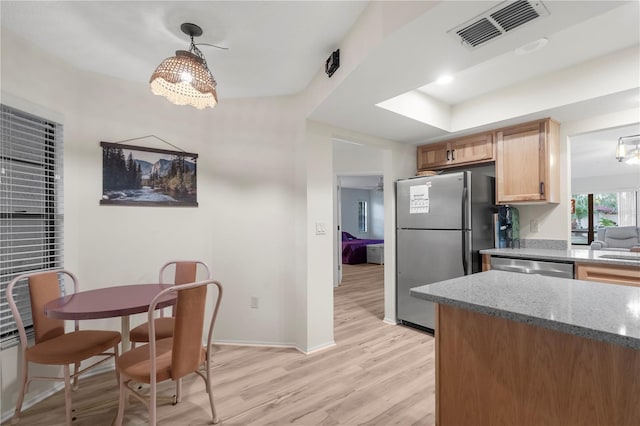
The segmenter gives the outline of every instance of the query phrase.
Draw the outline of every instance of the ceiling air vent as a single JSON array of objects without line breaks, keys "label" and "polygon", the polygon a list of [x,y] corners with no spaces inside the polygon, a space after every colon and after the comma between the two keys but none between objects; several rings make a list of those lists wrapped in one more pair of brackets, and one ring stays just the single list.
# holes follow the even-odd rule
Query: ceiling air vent
[{"label": "ceiling air vent", "polygon": [[472,49],[486,42],[502,35],[509,31],[538,18],[549,15],[548,11],[541,1],[537,1],[517,0],[504,2],[469,21],[447,32],[467,47]]},{"label": "ceiling air vent", "polygon": [[501,27],[507,32],[515,28],[540,16],[540,15],[528,1],[516,1],[490,15],[495,21]]},{"label": "ceiling air vent", "polygon": [[473,47],[474,47],[501,35],[502,33],[499,29],[486,18],[483,18],[456,32],[462,39],[466,43]]}]

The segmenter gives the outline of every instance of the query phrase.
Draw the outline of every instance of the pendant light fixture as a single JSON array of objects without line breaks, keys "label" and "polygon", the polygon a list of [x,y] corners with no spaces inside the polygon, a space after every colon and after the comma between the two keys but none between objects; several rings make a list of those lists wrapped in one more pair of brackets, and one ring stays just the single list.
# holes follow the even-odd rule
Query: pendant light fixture
[{"label": "pendant light fixture", "polygon": [[208,67],[203,54],[194,43],[194,38],[202,35],[203,31],[199,26],[189,23],[182,23],[181,28],[182,32],[190,36],[191,42],[188,51],[182,50],[176,51],[176,56],[167,58],[159,65],[150,78],[151,91],[156,95],[161,95],[165,97],[171,102],[177,105],[190,105],[198,109],[209,107],[213,108],[217,103],[216,81]]},{"label": "pendant light fixture", "polygon": [[619,162],[623,162],[627,164],[640,165],[640,135],[633,135],[631,136],[623,136],[618,139],[618,143],[616,149],[616,158]]}]

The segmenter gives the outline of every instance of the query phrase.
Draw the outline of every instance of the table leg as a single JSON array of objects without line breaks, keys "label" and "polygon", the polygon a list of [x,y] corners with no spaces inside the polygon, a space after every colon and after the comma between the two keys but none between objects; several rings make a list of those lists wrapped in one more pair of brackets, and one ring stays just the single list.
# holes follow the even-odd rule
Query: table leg
[{"label": "table leg", "polygon": [[130,341],[129,337],[130,323],[130,319],[128,315],[121,316],[121,334],[122,338],[121,343],[121,353],[123,353],[130,350]]}]

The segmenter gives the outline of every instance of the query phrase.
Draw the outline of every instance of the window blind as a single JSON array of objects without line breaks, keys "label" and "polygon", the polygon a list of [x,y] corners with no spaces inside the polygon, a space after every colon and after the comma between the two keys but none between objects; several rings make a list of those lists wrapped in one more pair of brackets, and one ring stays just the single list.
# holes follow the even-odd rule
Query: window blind
[{"label": "window blind", "polygon": [[[6,299],[6,288],[11,280],[22,273],[63,267],[63,226],[62,125],[52,122],[1,104],[0,170],[0,341],[4,342],[17,337],[17,329]],[[14,297],[26,326],[32,325],[27,282],[23,280],[14,287]]]}]

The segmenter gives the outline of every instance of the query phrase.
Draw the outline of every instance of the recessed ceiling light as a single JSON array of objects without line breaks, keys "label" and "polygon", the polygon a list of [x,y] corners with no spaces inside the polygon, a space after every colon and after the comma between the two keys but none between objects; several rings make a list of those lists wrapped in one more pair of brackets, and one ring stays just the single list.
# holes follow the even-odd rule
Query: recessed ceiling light
[{"label": "recessed ceiling light", "polygon": [[439,84],[443,85],[451,83],[453,80],[453,76],[449,75],[444,75],[440,77],[439,77],[436,82]]},{"label": "recessed ceiling light", "polygon": [[546,46],[549,40],[546,38],[542,38],[526,44],[514,50],[517,55],[522,55],[534,52]]}]

